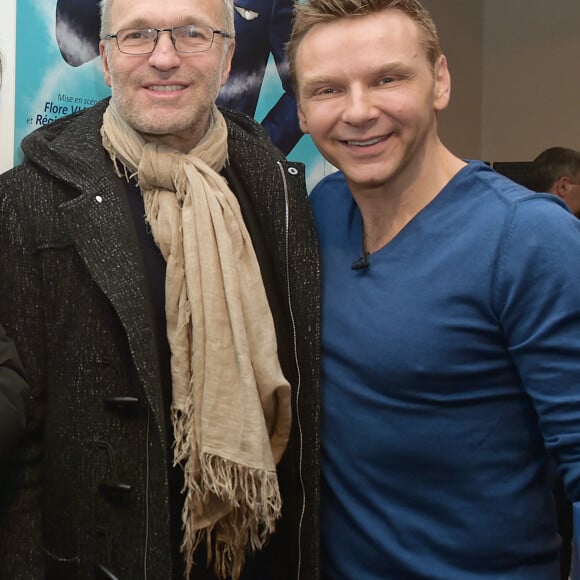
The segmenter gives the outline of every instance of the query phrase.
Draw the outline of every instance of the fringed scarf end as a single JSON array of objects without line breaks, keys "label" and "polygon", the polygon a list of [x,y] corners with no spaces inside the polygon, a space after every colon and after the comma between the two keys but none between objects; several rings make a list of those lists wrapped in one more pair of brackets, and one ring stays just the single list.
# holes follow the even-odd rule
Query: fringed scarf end
[{"label": "fringed scarf end", "polygon": [[247,554],[263,548],[269,537],[275,530],[275,522],[281,515],[282,503],[276,473],[247,467],[211,454],[201,454],[201,482],[186,483],[186,489],[196,489],[199,494],[197,498],[187,493],[186,504],[192,507],[199,499],[203,504],[209,495],[213,496],[228,506],[222,517],[209,526],[195,529],[195,517],[185,516],[184,521],[184,541],[182,547],[186,562],[186,579],[193,568],[193,555],[200,543],[205,538],[208,562],[214,561],[214,573],[222,580],[235,580],[240,577]]}]

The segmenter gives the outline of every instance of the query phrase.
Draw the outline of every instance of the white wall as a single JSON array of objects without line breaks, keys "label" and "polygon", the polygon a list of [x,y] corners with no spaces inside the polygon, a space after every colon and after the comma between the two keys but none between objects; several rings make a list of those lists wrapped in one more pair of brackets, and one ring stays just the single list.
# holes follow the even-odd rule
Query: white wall
[{"label": "white wall", "polygon": [[580,0],[485,0],[485,19],[483,87],[484,91],[482,126],[482,156],[492,160],[513,161],[530,160],[547,147],[560,144],[580,151]]},{"label": "white wall", "polygon": [[483,82],[482,70],[484,57],[483,50],[483,0],[424,0],[424,4],[431,13],[438,27],[442,49],[447,57],[452,79],[451,100],[448,109],[439,115],[439,127],[442,140],[453,152],[464,158],[476,159],[481,157]]},{"label": "white wall", "polygon": [[423,0],[438,24],[443,49],[449,58],[452,81],[452,99],[449,109],[440,116],[440,132],[446,144],[460,156],[470,158],[476,157],[489,161],[524,161],[533,159],[541,150],[556,144],[580,150],[580,0],[450,0]]}]

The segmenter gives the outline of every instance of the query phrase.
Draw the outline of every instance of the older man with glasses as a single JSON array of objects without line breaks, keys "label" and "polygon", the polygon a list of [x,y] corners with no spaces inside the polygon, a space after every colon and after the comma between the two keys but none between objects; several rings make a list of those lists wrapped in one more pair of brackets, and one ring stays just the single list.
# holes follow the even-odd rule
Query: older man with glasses
[{"label": "older man with glasses", "polygon": [[243,114],[219,111],[214,101],[228,77],[235,44],[232,0],[102,0],[100,56],[111,99],[35,131],[23,141],[24,163],[0,177],[0,270],[13,273],[1,280],[0,318],[17,338],[31,388],[32,422],[20,457],[21,475],[9,491],[13,501],[0,520],[0,558],[3,574],[10,578],[316,578],[316,446],[315,400],[318,377],[318,258],[301,165],[288,163],[256,123]]},{"label": "older man with glasses", "polygon": [[[296,100],[289,73],[285,53],[285,46],[289,39],[292,19],[293,0],[236,0],[234,16],[237,44],[228,81],[221,89],[216,102],[219,106],[243,112],[255,118],[258,108],[262,109],[261,97],[265,94],[266,111],[261,120],[262,125],[275,145],[286,155],[290,152],[302,136],[297,117]],[[64,61],[75,68],[98,56],[99,34],[99,0],[56,0],[55,37]],[[280,95],[271,102],[271,88],[268,71],[271,59],[275,66],[277,74],[280,84]]]}]

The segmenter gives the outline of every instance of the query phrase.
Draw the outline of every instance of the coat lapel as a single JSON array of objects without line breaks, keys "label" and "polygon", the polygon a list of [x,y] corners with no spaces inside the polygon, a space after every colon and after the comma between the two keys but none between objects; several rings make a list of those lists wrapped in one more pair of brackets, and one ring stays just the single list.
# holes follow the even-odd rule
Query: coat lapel
[{"label": "coat lapel", "polygon": [[[127,334],[135,365],[144,387],[146,396],[160,430],[161,438],[165,440],[163,397],[152,319],[150,302],[145,292],[146,284],[139,247],[124,189],[124,182],[116,176],[112,169],[108,168],[95,177],[84,178],[83,193],[71,200],[61,204],[60,208],[70,235],[91,276],[113,306]],[[97,162],[98,167],[108,167]]]}]

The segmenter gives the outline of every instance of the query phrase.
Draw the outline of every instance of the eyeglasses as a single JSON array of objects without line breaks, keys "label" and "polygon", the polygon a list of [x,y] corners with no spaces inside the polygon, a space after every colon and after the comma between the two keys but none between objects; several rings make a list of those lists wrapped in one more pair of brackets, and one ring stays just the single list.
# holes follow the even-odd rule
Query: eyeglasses
[{"label": "eyeglasses", "polygon": [[219,34],[226,38],[233,38],[225,30],[215,30],[208,26],[186,25],[177,27],[160,29],[154,28],[135,28],[119,30],[116,34],[107,34],[104,39],[115,39],[120,52],[131,55],[141,55],[153,53],[159,38],[159,32],[170,32],[172,42],[176,51],[182,53],[194,53],[208,51],[212,45],[215,35]]}]

